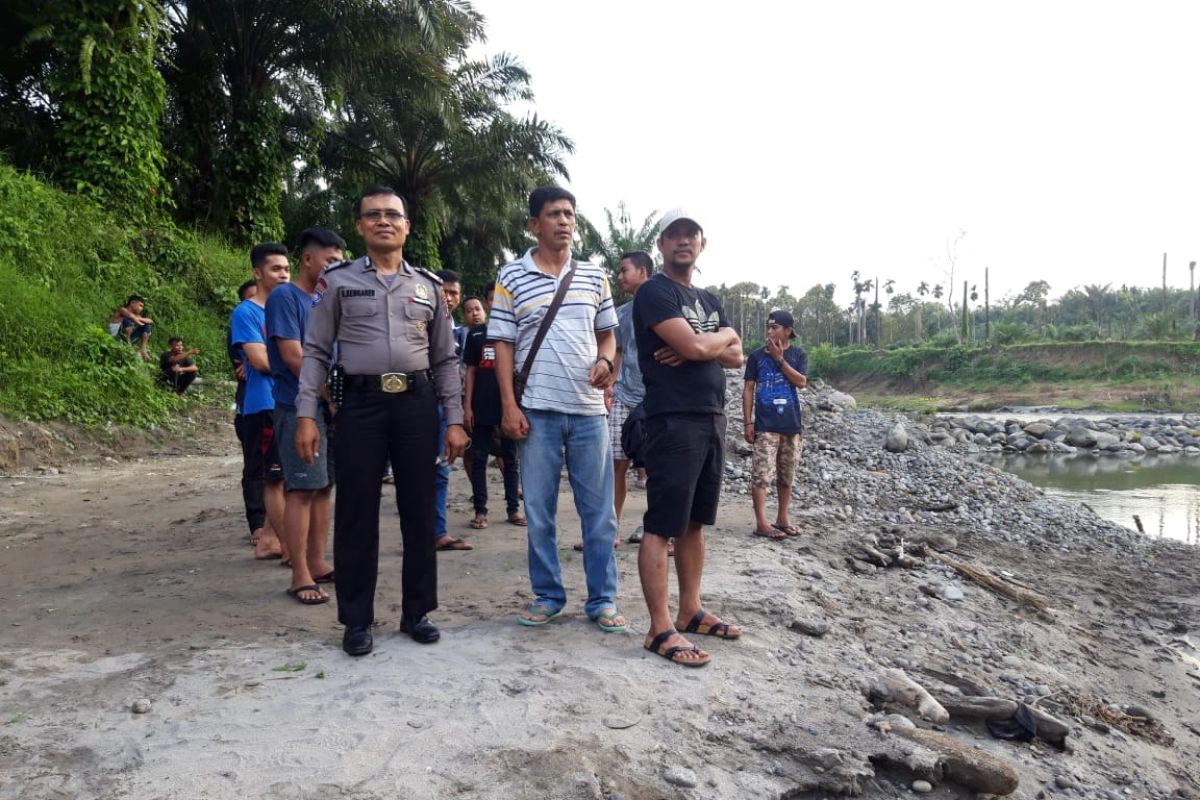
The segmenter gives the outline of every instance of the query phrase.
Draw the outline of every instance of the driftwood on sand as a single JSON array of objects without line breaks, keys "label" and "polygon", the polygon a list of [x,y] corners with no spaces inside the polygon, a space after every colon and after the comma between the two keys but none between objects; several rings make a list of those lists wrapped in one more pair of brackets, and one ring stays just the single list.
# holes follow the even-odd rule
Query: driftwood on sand
[{"label": "driftwood on sand", "polygon": [[1049,613],[1050,609],[1046,599],[1034,592],[1017,586],[994,575],[985,569],[956,559],[929,548],[926,554],[931,558],[949,566],[963,576],[1007,598],[1033,607],[1040,611]]}]

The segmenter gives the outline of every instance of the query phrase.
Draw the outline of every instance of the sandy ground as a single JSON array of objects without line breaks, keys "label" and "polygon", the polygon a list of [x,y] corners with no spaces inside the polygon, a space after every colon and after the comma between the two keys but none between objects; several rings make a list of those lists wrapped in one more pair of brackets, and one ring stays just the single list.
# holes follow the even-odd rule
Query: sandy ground
[{"label": "sandy ground", "polygon": [[[779,544],[753,538],[748,497],[729,496],[710,539],[705,605],[748,631],[739,643],[703,641],[715,658],[705,670],[686,670],[651,656],[640,647],[647,623],[632,545],[618,551],[622,606],[632,625],[629,634],[603,634],[582,614],[583,565],[570,549],[578,527],[565,486],[560,510],[564,571],[571,597],[565,618],[538,630],[515,625],[515,615],[529,600],[523,530],[495,520],[487,531],[470,531],[466,476],[453,472],[451,531],[475,543],[475,551],[439,554],[442,643],[423,648],[399,633],[399,530],[389,489],[381,504],[383,543],[375,653],[358,661],[342,655],[334,606],[302,607],[284,595],[288,574],[275,563],[251,560],[237,486],[240,460],[229,447],[220,455],[158,457],[0,479],[0,581],[6,600],[0,618],[0,798],[815,798],[856,791],[871,797],[909,797],[913,776],[874,757],[892,746],[864,721],[872,711],[861,690],[863,680],[895,664],[968,676],[997,694],[1013,696],[1005,671],[1079,695],[1150,708],[1174,743],[1156,742],[1085,715],[1071,717],[1070,750],[990,739],[979,724],[954,722],[943,727],[952,737],[1009,761],[1022,777],[1015,797],[1196,797],[1200,732],[1200,655],[1186,635],[1200,625],[1195,549],[1167,548],[1137,552],[1018,552],[959,531],[961,556],[1010,574],[1047,595],[1056,612],[1053,621],[964,581],[962,602],[935,601],[917,590],[939,567],[860,574],[845,565],[845,542],[864,533],[820,507],[799,513],[805,535]],[[861,781],[834,780],[829,752],[842,752],[869,769]],[[626,536],[644,510],[645,494],[633,491],[622,530]],[[814,638],[790,628],[795,619],[828,622],[830,633]],[[947,799],[974,796],[948,779],[929,796]],[[153,705],[148,714],[131,714],[131,703],[144,697]]]}]

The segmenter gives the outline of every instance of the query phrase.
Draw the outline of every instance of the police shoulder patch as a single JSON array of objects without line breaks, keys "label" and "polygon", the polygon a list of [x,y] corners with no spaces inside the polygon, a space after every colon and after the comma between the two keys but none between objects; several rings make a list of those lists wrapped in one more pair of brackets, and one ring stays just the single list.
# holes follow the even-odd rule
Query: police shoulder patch
[{"label": "police shoulder patch", "polygon": [[348,260],[345,260],[329,265],[324,269],[322,274],[326,274],[335,270],[340,269],[351,264],[353,262]]},{"label": "police shoulder patch", "polygon": [[436,286],[440,286],[444,282],[436,274],[425,268],[413,266],[413,269],[417,272],[432,280]]},{"label": "police shoulder patch", "polygon": [[328,283],[323,273],[318,279],[311,295],[312,305],[314,307],[318,305],[322,300],[328,288]]}]

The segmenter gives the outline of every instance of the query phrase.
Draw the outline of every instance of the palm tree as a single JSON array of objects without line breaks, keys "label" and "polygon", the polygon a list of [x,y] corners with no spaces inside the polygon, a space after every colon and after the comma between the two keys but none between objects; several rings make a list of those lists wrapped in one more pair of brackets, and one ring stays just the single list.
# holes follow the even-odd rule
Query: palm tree
[{"label": "palm tree", "polygon": [[643,251],[655,258],[656,223],[657,211],[651,211],[640,223],[635,225],[625,204],[622,200],[618,205],[616,216],[610,209],[605,209],[607,232],[602,234],[592,222],[582,215],[578,216],[579,253],[604,267],[609,273],[615,301],[619,304],[626,299],[616,280],[621,254],[636,251]]},{"label": "palm tree", "polygon": [[[332,3],[315,0],[166,0],[166,17],[175,40],[167,58],[180,57],[168,73],[172,88],[172,103],[183,131],[174,137],[184,142],[188,131],[201,130],[215,141],[206,143],[210,183],[189,187],[196,206],[215,205],[214,226],[247,240],[276,238],[283,233],[278,200],[291,163],[310,148],[328,122],[328,112],[344,94],[369,86],[449,85],[448,65],[462,58],[470,44],[483,36],[483,18],[464,0],[344,0]],[[193,176],[177,175],[176,186]],[[190,95],[198,88],[203,92],[199,99]]]},{"label": "palm tree", "polygon": [[[412,75],[411,80],[375,83],[359,87],[348,94],[327,137],[322,156],[335,180],[350,190],[367,183],[386,183],[408,199],[413,230],[406,251],[427,267],[441,266],[441,243],[450,235],[458,241],[484,240],[488,253],[522,248],[526,238],[513,221],[522,219],[520,210],[531,188],[568,175],[563,158],[575,149],[572,142],[559,128],[535,115],[517,119],[505,107],[513,99],[532,100],[528,73],[513,56],[502,54],[487,60],[467,62],[447,71],[448,85],[433,77]],[[478,268],[494,272],[496,258],[489,254],[490,267],[479,263]]]}]

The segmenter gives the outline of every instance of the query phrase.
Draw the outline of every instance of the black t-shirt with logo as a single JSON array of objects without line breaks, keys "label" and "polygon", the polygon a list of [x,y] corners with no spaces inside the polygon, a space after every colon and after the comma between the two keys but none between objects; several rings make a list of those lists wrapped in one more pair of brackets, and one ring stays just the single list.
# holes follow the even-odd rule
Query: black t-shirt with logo
[{"label": "black t-shirt with logo", "polygon": [[729,327],[719,300],[707,291],[683,285],[660,273],[650,278],[638,291],[634,298],[633,319],[639,362],[646,391],[643,406],[647,417],[670,413],[700,413],[725,414],[725,371],[716,360],[701,362],[687,361],[678,366],[666,366],[655,360],[654,353],[666,345],[653,329],[657,324],[673,318],[684,318],[696,333],[712,333],[723,327]]},{"label": "black t-shirt with logo", "polygon": [[467,367],[476,367],[472,397],[472,409],[475,425],[499,425],[501,421],[501,402],[495,370],[495,341],[487,339],[487,325],[473,327],[468,331],[463,349],[463,360]]}]

